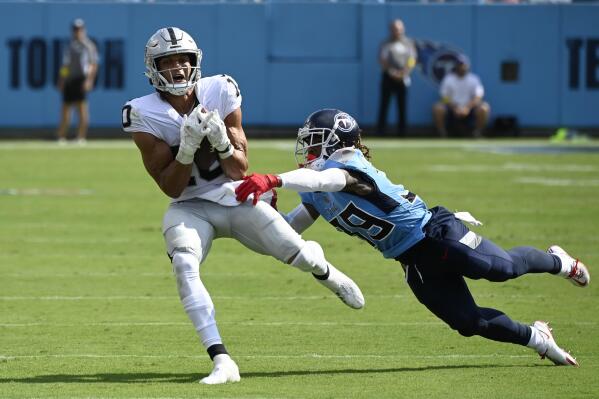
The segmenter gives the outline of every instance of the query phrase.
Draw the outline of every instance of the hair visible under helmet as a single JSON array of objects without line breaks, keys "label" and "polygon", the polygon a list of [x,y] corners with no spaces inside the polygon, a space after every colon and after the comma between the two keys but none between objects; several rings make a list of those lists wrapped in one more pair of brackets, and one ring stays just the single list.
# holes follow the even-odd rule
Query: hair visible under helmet
[{"label": "hair visible under helmet", "polygon": [[[150,37],[145,47],[145,63],[146,69],[145,73],[153,87],[162,92],[167,92],[177,96],[183,95],[196,85],[201,76],[200,68],[202,53],[191,36],[181,29],[174,27],[169,27],[160,29]],[[158,60],[162,57],[168,56],[174,54],[188,54],[190,57],[191,71],[187,80],[183,83],[169,83],[167,79],[162,75],[158,67]]]}]

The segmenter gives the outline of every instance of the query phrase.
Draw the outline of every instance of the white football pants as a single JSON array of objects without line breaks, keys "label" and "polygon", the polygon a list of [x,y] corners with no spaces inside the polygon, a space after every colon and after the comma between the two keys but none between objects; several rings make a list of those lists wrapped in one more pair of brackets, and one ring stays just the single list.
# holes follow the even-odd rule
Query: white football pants
[{"label": "white football pants", "polygon": [[[213,202],[195,199],[171,204],[164,215],[163,230],[168,254],[173,262],[173,270],[177,278],[177,284],[181,301],[203,344],[207,348],[214,344],[222,343],[216,324],[214,306],[211,299],[200,278],[199,266],[207,257],[214,238],[234,238],[250,249],[258,253],[271,256],[288,264],[292,257],[305,247],[304,252],[309,248],[301,237],[283,218],[280,214],[267,203],[260,201],[255,207],[249,202],[233,207],[226,207]],[[326,260],[319,256],[315,270],[326,270]],[[302,267],[298,266],[302,270],[309,271]]]}]

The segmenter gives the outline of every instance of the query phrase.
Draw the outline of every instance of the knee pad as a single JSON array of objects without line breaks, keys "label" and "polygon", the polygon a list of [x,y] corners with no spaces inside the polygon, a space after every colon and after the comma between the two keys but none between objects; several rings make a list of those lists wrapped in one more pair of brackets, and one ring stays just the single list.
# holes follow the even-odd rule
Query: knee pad
[{"label": "knee pad", "polygon": [[171,227],[165,231],[164,236],[167,248],[168,255],[172,258],[176,252],[185,252],[194,254],[197,259],[202,260],[202,249],[200,237],[195,229],[188,228],[182,223]]},{"label": "knee pad", "polygon": [[328,265],[321,247],[317,242],[311,241],[306,241],[305,244],[291,263],[291,265],[305,272],[312,272],[316,274],[322,274],[326,273]]}]

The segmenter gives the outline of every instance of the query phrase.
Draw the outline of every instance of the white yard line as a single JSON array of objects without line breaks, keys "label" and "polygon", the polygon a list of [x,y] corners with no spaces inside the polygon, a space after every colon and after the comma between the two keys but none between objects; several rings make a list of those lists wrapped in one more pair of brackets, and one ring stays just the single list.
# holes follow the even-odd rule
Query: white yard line
[{"label": "white yard line", "polygon": [[[30,278],[36,278],[34,279],[45,278],[60,279],[79,278],[83,277],[88,278],[99,278],[122,277],[127,278],[152,277],[169,277],[174,276],[169,267],[165,267],[164,272],[153,272],[137,273],[133,271],[127,272],[91,272],[73,271],[72,273],[56,272],[57,273],[47,272],[39,273],[34,271],[30,272],[4,273],[0,273],[0,277],[29,279]],[[256,277],[264,279],[267,278],[273,278],[280,279],[281,277],[275,273],[255,272],[230,272],[202,271],[202,277],[247,277],[251,278]]]},{"label": "white yard line", "polygon": [[431,164],[426,167],[427,170],[434,172],[440,172],[453,173],[457,172],[462,173],[467,172],[476,173],[499,172],[554,172],[561,173],[570,172],[589,173],[596,172],[599,168],[590,165],[578,164],[543,164],[521,163],[505,163],[501,165],[475,164]]},{"label": "white yard line", "polygon": [[[222,321],[218,324],[225,325],[248,326],[308,326],[322,326],[339,327],[343,326],[362,327],[378,327],[382,326],[386,327],[427,326],[444,325],[442,321],[419,322],[391,322],[387,323],[381,322],[304,322],[293,321],[271,322],[239,321]],[[49,323],[36,322],[32,323],[0,323],[0,327],[11,328],[34,327],[164,327],[173,327],[182,326],[187,327],[191,325],[190,322],[110,322],[88,323]]]},{"label": "white yard line", "polygon": [[[264,322],[248,321],[222,321],[218,323],[224,325],[270,327],[282,326],[327,327],[382,327],[441,326],[445,326],[445,322],[437,321],[401,322],[333,322],[299,321]],[[53,323],[43,322],[21,323],[0,323],[0,327],[9,328],[50,327],[177,327],[182,326],[186,328],[190,326],[190,322],[108,322],[86,323]],[[591,327],[597,326],[599,322],[572,322],[568,321],[567,324],[571,325]],[[562,324],[554,321],[554,324]]]},{"label": "white yard line", "polygon": [[[176,300],[176,294],[169,296],[0,296],[0,301],[27,301],[31,300],[38,301],[69,301],[124,300]],[[283,300],[320,300],[328,295],[324,292],[323,295],[303,296],[216,296],[212,296],[213,299],[220,300],[239,300],[246,301],[251,299],[256,300],[278,301]],[[404,298],[409,297],[406,295],[371,295],[370,298]]]},{"label": "white yard line", "polygon": [[94,194],[93,190],[88,189],[76,188],[7,188],[0,188],[0,195],[15,196],[66,196],[70,197],[75,196],[88,196]]},{"label": "white yard line", "polygon": [[[366,143],[370,148],[385,149],[441,148],[484,149],[488,150],[518,147],[547,147],[552,149],[586,147],[597,147],[594,141],[580,144],[551,145],[545,140],[516,140],[512,141],[500,140],[465,140],[413,139],[404,140],[371,138]],[[0,141],[0,150],[62,150],[83,151],[91,149],[135,149],[135,146],[131,140],[115,140],[89,140],[85,146],[70,145],[62,146],[53,141],[43,141],[39,140],[25,141],[10,140]],[[292,151],[295,147],[295,138],[291,137],[287,139],[258,139],[250,137],[250,148]]]},{"label": "white yard line", "polygon": [[[448,354],[426,355],[406,355],[384,354],[347,354],[333,355],[317,354],[282,355],[244,355],[236,354],[235,358],[258,359],[471,359],[502,358],[528,358],[535,357],[534,353],[527,355],[487,354]],[[127,354],[40,354],[38,355],[0,355],[0,359],[10,360],[21,359],[60,358],[80,358],[103,359],[131,358],[152,359],[178,359],[182,358],[197,359],[205,359],[206,355],[149,355]],[[584,357],[596,357],[592,355]]]},{"label": "white yard line", "polygon": [[101,238],[67,237],[43,236],[31,236],[27,237],[14,237],[14,241],[21,243],[46,244],[104,244],[117,244],[121,243],[138,244],[146,243],[140,239],[134,241],[130,238],[126,237],[108,237],[104,236]]},{"label": "white yard line", "polygon": [[[176,295],[166,296],[120,296],[115,296],[0,296],[0,301],[83,301],[126,300],[171,300],[176,299]],[[289,300],[293,301],[298,300],[320,300],[328,296],[325,292],[323,295],[301,296],[255,296],[251,295],[243,296],[212,296],[213,299],[220,300],[261,300],[272,301]],[[475,295],[480,298],[494,298],[496,297],[505,299],[532,298],[546,298],[546,295],[536,294],[514,294],[510,295],[484,294]],[[411,298],[412,294],[400,295],[395,295],[369,295],[369,298],[378,299],[400,299]]]},{"label": "white yard line", "polygon": [[[135,149],[133,142],[128,140],[91,140],[83,147],[72,145],[63,146],[59,145],[55,142],[49,141],[0,141],[0,150],[62,150],[83,151],[91,149]],[[393,148],[397,149],[404,148],[457,148],[474,145],[470,142],[444,141],[409,141],[387,140],[374,139],[369,141],[368,146],[374,148]],[[295,139],[292,138],[288,139],[281,139],[267,140],[255,139],[250,141],[250,148],[263,149],[270,149],[284,151],[293,151],[295,148]],[[488,147],[487,143],[484,147]]]},{"label": "white yard line", "polygon": [[539,177],[527,176],[514,179],[514,182],[521,184],[533,184],[545,186],[558,187],[567,187],[571,186],[584,187],[594,187],[599,186],[599,179],[573,179],[553,178]]}]

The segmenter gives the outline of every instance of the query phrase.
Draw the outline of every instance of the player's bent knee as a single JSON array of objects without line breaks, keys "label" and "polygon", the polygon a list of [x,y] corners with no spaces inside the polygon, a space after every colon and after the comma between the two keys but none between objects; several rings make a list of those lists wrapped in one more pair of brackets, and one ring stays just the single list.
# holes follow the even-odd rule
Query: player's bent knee
[{"label": "player's bent knee", "polygon": [[176,252],[185,252],[194,254],[197,259],[202,259],[202,251],[201,240],[196,230],[187,227],[182,223],[180,223],[167,229],[164,234],[168,255],[172,258]]},{"label": "player's bent knee", "polygon": [[294,258],[290,263],[293,266],[303,271],[307,272],[311,272],[317,269],[323,268],[324,265],[326,265],[326,260],[323,251],[321,247],[317,242],[311,241],[306,241],[304,245]]},{"label": "player's bent knee", "polygon": [[463,320],[456,326],[457,328],[452,327],[461,335],[467,337],[471,337],[477,335],[482,335],[482,332],[487,329],[488,322],[482,318],[478,317],[473,319]]}]

